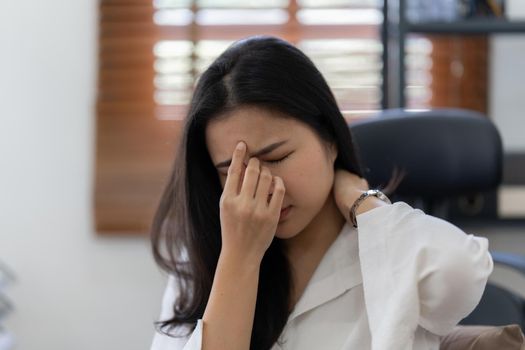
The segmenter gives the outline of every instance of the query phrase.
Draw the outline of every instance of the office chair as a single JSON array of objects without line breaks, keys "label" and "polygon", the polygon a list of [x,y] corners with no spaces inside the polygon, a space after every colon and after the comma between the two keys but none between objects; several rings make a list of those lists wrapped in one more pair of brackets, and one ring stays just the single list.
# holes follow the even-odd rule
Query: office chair
[{"label": "office chair", "polygon": [[[372,188],[385,187],[396,168],[407,173],[395,192],[389,194],[393,202],[401,200],[434,216],[448,220],[450,198],[496,189],[502,178],[502,142],[498,131],[488,118],[477,112],[460,109],[439,109],[411,113],[401,109],[383,110],[373,117],[349,123],[356,148],[365,168],[364,176]],[[525,331],[525,299],[499,286],[488,283],[480,302],[474,311],[459,323],[465,325],[491,325],[495,326],[517,324]],[[525,275],[525,256],[499,252],[491,252],[494,262],[510,267]]]}]

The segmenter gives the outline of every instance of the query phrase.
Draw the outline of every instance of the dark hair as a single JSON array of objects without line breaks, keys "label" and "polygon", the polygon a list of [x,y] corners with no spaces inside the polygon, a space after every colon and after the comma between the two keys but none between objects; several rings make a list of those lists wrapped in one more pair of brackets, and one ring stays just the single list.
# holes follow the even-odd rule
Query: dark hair
[{"label": "dark hair", "polygon": [[[174,315],[171,319],[156,322],[158,329],[187,325],[195,325],[197,320],[203,316],[209,297],[216,267],[221,249],[221,233],[219,205],[222,187],[206,146],[205,129],[209,121],[236,107],[252,105],[277,110],[308,125],[324,140],[337,146],[338,154],[334,167],[345,169],[363,178],[363,171],[347,124],[326,81],[310,59],[295,46],[279,38],[264,36],[256,36],[237,41],[218,57],[199,78],[189,107],[175,161],[152,224],[151,233],[153,254],[158,266],[176,277],[180,293],[173,306]],[[275,237],[263,258],[261,265],[254,322],[250,349],[270,349],[281,333],[290,314],[291,282],[290,265],[284,253],[283,241]]]}]

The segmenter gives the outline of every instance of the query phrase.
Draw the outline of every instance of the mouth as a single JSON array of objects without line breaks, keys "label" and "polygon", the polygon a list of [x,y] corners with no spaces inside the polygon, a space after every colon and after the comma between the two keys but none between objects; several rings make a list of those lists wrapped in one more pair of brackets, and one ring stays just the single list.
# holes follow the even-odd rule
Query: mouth
[{"label": "mouth", "polygon": [[293,207],[291,206],[290,206],[283,208],[280,212],[280,216],[279,221],[280,221],[287,217],[289,213],[291,208]]}]

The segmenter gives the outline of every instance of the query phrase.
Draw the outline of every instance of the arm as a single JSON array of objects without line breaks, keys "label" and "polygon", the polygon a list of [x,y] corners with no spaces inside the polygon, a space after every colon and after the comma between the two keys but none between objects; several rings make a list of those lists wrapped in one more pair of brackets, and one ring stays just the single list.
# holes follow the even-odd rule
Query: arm
[{"label": "arm", "polygon": [[[363,251],[365,268],[379,272],[382,276],[374,276],[386,280],[384,287],[389,288],[391,295],[399,297],[399,301],[405,310],[410,309],[420,326],[438,335],[444,335],[472,311],[479,302],[489,276],[493,268],[493,262],[488,250],[488,239],[465,234],[461,229],[446,221],[426,214],[418,209],[414,209],[404,202],[398,202],[391,205],[372,208],[358,215],[359,237],[363,237],[360,247]],[[379,282],[370,281],[369,286]],[[403,309],[392,309],[401,313]],[[410,304],[416,302],[415,308]]]},{"label": "arm", "polygon": [[[232,255],[221,254],[217,267],[211,293],[203,318],[199,319],[193,332],[186,337],[170,337],[160,333],[156,333],[150,350],[170,350],[233,349],[249,349],[256,299],[259,271],[259,264],[253,263],[236,258]],[[161,319],[166,319],[172,317],[174,303],[178,293],[175,278],[170,275],[162,302]],[[174,332],[174,334],[183,334],[182,329],[181,332]]]},{"label": "arm", "polygon": [[214,274],[214,279],[203,317],[197,324],[197,328],[184,349],[191,350],[203,348],[207,350],[219,349],[230,350],[248,350],[250,346],[258,287],[260,265],[264,255],[275,236],[286,189],[282,178],[272,175],[269,168],[261,166],[257,158],[251,157],[244,171],[244,156],[247,149],[245,143],[240,141],[234,151],[219,203],[222,241],[221,251]]},{"label": "arm", "polygon": [[[222,256],[219,260],[211,292],[203,318],[198,320],[195,329],[187,337],[172,337],[156,332],[150,350],[191,350],[214,349],[249,349],[253,324],[259,273],[259,268],[231,257],[227,258]],[[162,306],[161,319],[166,319],[172,316],[172,307],[177,295],[174,279],[170,276],[171,281],[169,281],[164,296]]]},{"label": "arm", "polygon": [[218,263],[209,299],[203,318],[204,324],[203,349],[230,349],[249,350],[256,303],[260,261],[248,261],[233,254],[221,254]]},{"label": "arm", "polygon": [[[372,299],[386,297],[380,293],[382,288],[399,294],[406,309],[412,306],[405,300],[410,298],[418,301],[416,308],[420,325],[436,334],[444,334],[472,311],[479,301],[493,267],[492,259],[488,251],[488,239],[469,235],[447,221],[428,215],[401,202],[390,205],[374,197],[367,197],[357,209],[356,214],[358,225],[360,254],[362,262],[363,272],[371,271],[364,277],[366,285],[372,286]],[[346,171],[337,170],[335,184],[336,203],[348,221],[348,213],[354,202],[362,192],[369,188],[366,180]],[[381,317],[381,310],[377,309],[377,318]],[[404,287],[401,283],[409,283]]]},{"label": "arm", "polygon": [[235,148],[224,185],[224,189],[219,202],[220,212],[222,246],[207,306],[203,317],[204,325],[203,348],[207,350],[221,349],[230,350],[248,350],[250,346],[256,303],[260,265],[264,255],[275,236],[286,189],[282,179],[271,174],[269,167],[261,166],[258,158],[251,157],[244,171],[244,161],[247,148],[244,142],[239,142]]},{"label": "arm", "polygon": [[414,210],[405,218],[412,221],[414,235],[420,236],[421,242],[417,245],[418,250],[415,256],[419,264],[417,273],[420,308],[419,324],[424,328],[438,335],[445,335],[462,319],[470,313],[480,301],[489,276],[493,270],[493,262],[488,249],[488,240],[483,237],[477,237],[471,234],[467,234],[457,227],[447,221],[425,214],[420,210]]}]

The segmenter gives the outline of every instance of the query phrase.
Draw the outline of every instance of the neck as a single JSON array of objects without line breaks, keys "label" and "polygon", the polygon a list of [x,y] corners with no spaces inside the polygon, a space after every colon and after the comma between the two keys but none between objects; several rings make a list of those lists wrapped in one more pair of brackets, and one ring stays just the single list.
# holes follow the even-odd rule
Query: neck
[{"label": "neck", "polygon": [[337,207],[332,190],[325,203],[320,211],[308,225],[305,229],[295,236],[285,241],[286,250],[288,258],[294,270],[312,270],[316,267],[330,246],[336,239],[346,221],[344,217]]}]

